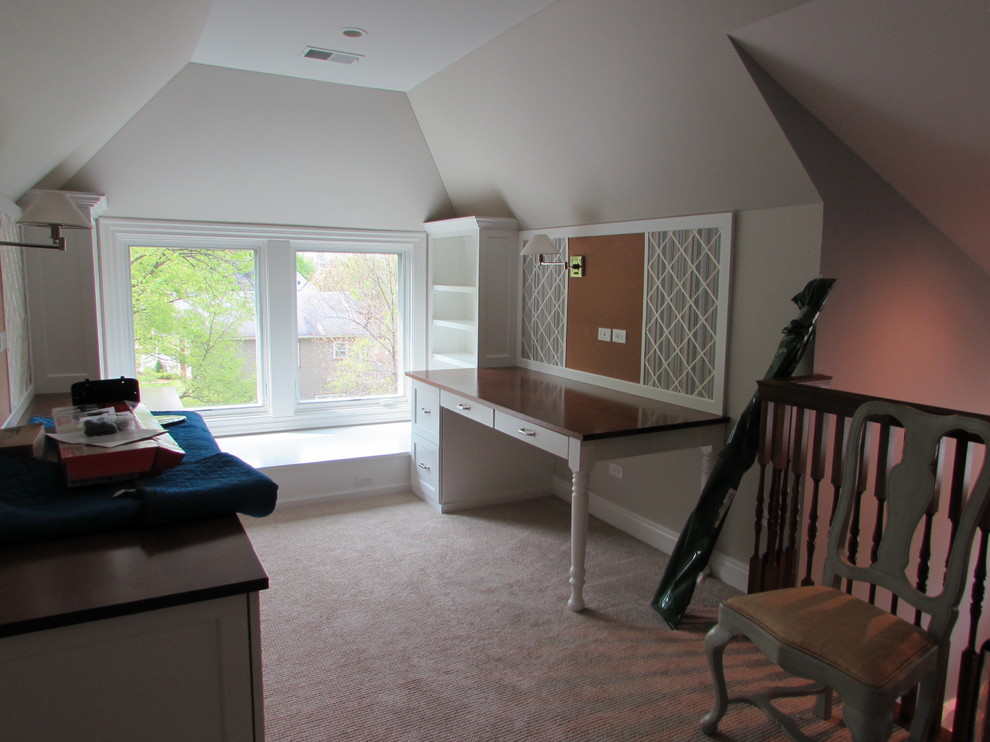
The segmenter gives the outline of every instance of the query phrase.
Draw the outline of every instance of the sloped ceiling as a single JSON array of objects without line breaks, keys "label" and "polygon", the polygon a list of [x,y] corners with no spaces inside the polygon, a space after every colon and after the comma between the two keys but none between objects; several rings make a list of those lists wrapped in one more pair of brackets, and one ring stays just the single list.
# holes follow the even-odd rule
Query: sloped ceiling
[{"label": "sloped ceiling", "polygon": [[[714,151],[701,155],[701,167],[739,192],[751,183],[752,201],[801,202],[813,197],[777,138],[766,133],[740,65],[721,49],[715,59],[691,54],[691,44],[715,28],[731,36],[765,69],[952,240],[990,272],[990,32],[990,8],[985,0],[912,1],[896,0],[795,0],[701,3],[678,0],[559,0],[412,90],[409,96],[457,212],[500,209],[546,225],[603,218],[658,216],[687,204],[693,209],[724,205],[702,181],[687,179],[675,151],[684,137],[704,132]],[[135,3],[124,0],[9,0],[0,6],[0,193],[14,201],[31,186],[60,187],[192,59],[214,3],[210,0],[173,0],[168,3]],[[728,124],[701,115],[714,94],[745,111],[744,119]],[[717,69],[712,89],[698,87],[697,69]],[[485,116],[498,121],[505,103],[521,104],[502,125],[484,123]],[[637,195],[609,205],[611,194],[630,192],[629,172]],[[555,135],[529,122],[555,118]],[[594,120],[576,129],[570,122],[587,112]],[[678,182],[700,192],[679,200]],[[569,159],[545,159],[553,149],[570,151]],[[299,0],[291,12],[305,12],[306,1]],[[746,208],[745,198],[734,197],[733,207]],[[553,179],[540,174],[550,165]]]},{"label": "sloped ceiling", "polygon": [[[414,3],[403,0],[193,0],[136,2],[125,0],[5,0],[0,5],[0,196],[15,200],[32,186],[59,188],[189,62],[402,92],[539,11],[554,0],[509,0],[481,4],[464,0],[436,0]],[[347,65],[305,60],[301,54],[308,45],[365,55],[359,63]],[[359,40],[344,37],[343,29],[362,27],[369,33]]]},{"label": "sloped ceiling", "polygon": [[405,93],[343,85],[199,64],[188,64],[64,185],[67,189],[108,194],[107,215],[163,219],[313,225],[347,228],[419,230],[424,219],[451,216],[449,199]]},{"label": "sloped ceiling", "polygon": [[950,0],[946,2],[905,2],[901,0],[818,0],[735,31],[732,35],[758,64],[982,268],[990,274],[990,22],[990,5],[984,0]]},{"label": "sloped ceiling", "polygon": [[162,3],[121,0],[5,0],[0,6],[0,195],[14,201],[34,185],[59,188],[190,60],[209,12],[212,0],[172,0]]},{"label": "sloped ceiling", "polygon": [[726,36],[731,30],[796,6],[795,0],[757,0],[696,3],[692,0],[569,0],[555,3],[408,93],[456,212],[516,217],[525,228],[533,229],[710,212],[760,209],[817,202],[818,196]]}]

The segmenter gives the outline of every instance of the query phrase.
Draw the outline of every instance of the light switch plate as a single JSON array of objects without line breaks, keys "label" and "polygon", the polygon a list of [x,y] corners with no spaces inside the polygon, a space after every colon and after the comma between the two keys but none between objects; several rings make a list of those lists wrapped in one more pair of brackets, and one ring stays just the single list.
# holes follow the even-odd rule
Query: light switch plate
[{"label": "light switch plate", "polygon": [[583,256],[571,256],[569,262],[569,276],[575,278],[579,278],[584,276],[584,263]]},{"label": "light switch plate", "polygon": [[598,328],[598,334],[597,336],[599,341],[610,342],[612,341],[612,330],[607,328]]}]

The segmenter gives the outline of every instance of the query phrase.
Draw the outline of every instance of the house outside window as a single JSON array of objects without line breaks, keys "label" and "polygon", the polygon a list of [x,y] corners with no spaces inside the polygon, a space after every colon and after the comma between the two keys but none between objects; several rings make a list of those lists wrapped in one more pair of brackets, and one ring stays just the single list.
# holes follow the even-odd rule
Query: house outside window
[{"label": "house outside window", "polygon": [[100,221],[101,309],[105,376],[136,376],[143,386],[173,386],[185,406],[203,413],[215,433],[248,432],[408,419],[404,370],[422,363],[416,360],[413,340],[424,331],[414,319],[425,315],[423,292],[414,289],[425,266],[425,241],[420,233],[375,232],[106,219]]},{"label": "house outside window", "polygon": [[333,342],[332,356],[333,360],[343,360],[347,358],[349,353],[349,347],[347,342],[342,339],[338,339]]}]

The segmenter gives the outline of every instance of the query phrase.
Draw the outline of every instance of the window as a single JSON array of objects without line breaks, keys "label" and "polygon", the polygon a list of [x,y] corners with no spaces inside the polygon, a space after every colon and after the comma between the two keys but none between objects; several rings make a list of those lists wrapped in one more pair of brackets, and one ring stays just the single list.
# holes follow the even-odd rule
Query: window
[{"label": "window", "polygon": [[215,433],[247,432],[407,419],[404,370],[421,364],[413,351],[423,330],[413,318],[424,317],[422,291],[414,291],[425,262],[424,238],[420,233],[378,232],[104,219],[100,221],[101,316],[104,376],[137,376],[143,389],[155,386],[173,386],[186,407],[202,412]]}]

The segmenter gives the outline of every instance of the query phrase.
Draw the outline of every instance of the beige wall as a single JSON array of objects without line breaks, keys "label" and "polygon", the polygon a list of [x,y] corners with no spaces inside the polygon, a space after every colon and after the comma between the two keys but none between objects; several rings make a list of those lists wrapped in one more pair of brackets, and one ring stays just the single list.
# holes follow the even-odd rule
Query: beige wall
[{"label": "beige wall", "polygon": [[749,210],[816,202],[817,195],[738,59],[726,34],[734,29],[797,4],[788,0],[722,0],[700,3],[689,0],[568,0],[556,3],[412,90],[409,97],[458,215],[515,216],[523,230],[728,211]]},{"label": "beige wall", "polygon": [[[798,309],[790,300],[807,282],[818,275],[818,242],[823,218],[819,204],[741,212],[736,219],[729,344],[727,412],[736,418],[756,391],[755,380],[762,377],[770,365],[784,328],[796,316]],[[610,476],[608,462],[599,464],[592,473],[590,489],[596,495],[675,534],[680,531],[694,507],[701,488],[701,455],[697,450],[621,460],[622,479]],[[745,476],[728,516],[717,549],[722,556],[745,562],[752,551],[752,527],[756,488],[755,470]],[[798,373],[810,372],[812,358],[806,358]],[[557,470],[558,477],[567,478],[566,466]]]},{"label": "beige wall", "polygon": [[405,94],[194,64],[189,64],[66,184],[67,189],[108,194],[107,216],[381,229],[420,230],[425,219],[450,217],[450,202]]},{"label": "beige wall", "polygon": [[59,188],[189,61],[212,5],[212,0],[172,0],[166,3],[136,3],[131,0],[74,0],[70,3],[36,2],[4,2],[0,27],[0,98],[3,102],[0,148],[0,195],[16,201],[31,187]]},{"label": "beige wall", "polygon": [[816,372],[833,376],[836,389],[990,414],[990,390],[985,370],[990,364],[990,277],[981,268],[751,61],[752,72],[823,198],[822,273],[838,279],[821,320],[816,352]]}]

